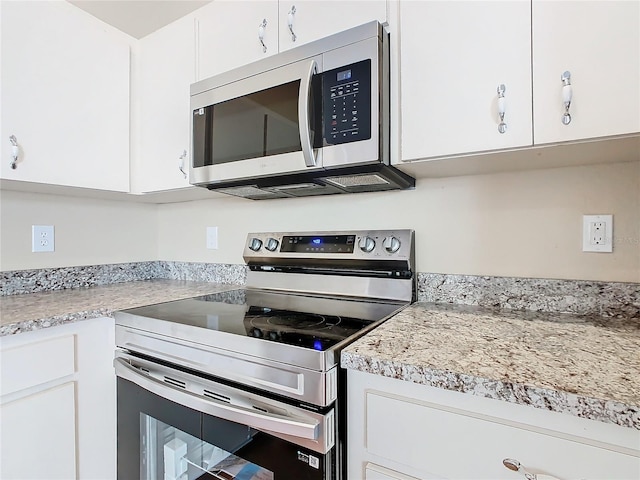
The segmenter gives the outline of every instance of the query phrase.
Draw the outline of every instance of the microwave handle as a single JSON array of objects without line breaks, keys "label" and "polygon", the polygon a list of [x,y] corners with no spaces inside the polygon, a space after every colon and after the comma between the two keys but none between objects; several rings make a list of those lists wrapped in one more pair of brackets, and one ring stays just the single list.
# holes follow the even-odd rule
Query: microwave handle
[{"label": "microwave handle", "polygon": [[316,160],[310,135],[310,90],[313,76],[317,69],[316,61],[313,60],[309,63],[308,68],[302,76],[299,93],[298,108],[301,147],[306,166],[311,167],[316,166]]}]

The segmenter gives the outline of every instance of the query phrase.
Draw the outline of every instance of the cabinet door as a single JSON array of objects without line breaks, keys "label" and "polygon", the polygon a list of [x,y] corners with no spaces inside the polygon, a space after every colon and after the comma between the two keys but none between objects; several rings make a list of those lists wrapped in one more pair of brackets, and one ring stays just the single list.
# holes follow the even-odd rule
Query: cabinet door
[{"label": "cabinet door", "polygon": [[[212,2],[197,11],[197,47],[198,51],[197,78],[200,80],[249,63],[278,52],[278,28],[277,19],[278,5],[275,0],[262,1],[256,0],[242,2],[224,0]],[[263,39],[266,49],[261,45],[259,38],[259,29],[263,21],[266,22]]]},{"label": "cabinet door", "polygon": [[[0,176],[5,179],[119,191],[129,191],[129,44],[124,36],[85,12],[64,1],[45,2],[1,2],[2,118]],[[10,168],[8,137],[14,134],[20,147],[20,160],[15,170]]]},{"label": "cabinet door", "polygon": [[[279,2],[279,42],[280,52],[295,47],[373,20],[377,20],[383,23],[387,21],[387,0],[289,0]],[[293,35],[289,27],[289,13],[291,15]]]},{"label": "cabinet door", "polygon": [[[640,131],[640,2],[636,0],[626,1],[545,1],[533,0],[533,66],[535,143],[539,144],[636,132]],[[570,107],[571,122],[566,126],[562,122],[564,111],[561,75],[568,70],[571,75],[572,100]]]},{"label": "cabinet door", "polygon": [[132,180],[132,186],[135,191],[148,192],[189,187],[188,179],[179,169],[180,157],[184,155],[183,171],[188,174],[188,153],[190,149],[190,86],[195,80],[195,42],[194,19],[191,15],[181,19],[141,39],[139,47],[141,80],[140,87],[140,166]]},{"label": "cabinet door", "polygon": [[66,480],[76,478],[76,433],[75,410],[75,391],[73,381],[2,405],[0,405],[0,414],[2,421],[1,435],[0,468],[0,477],[8,479],[62,479]]},{"label": "cabinet door", "polygon": [[[409,160],[531,145],[532,141],[530,41],[530,1],[516,0],[511,2],[437,1],[400,1],[400,24],[401,154],[402,160]],[[505,113],[506,133],[499,132],[497,87],[505,84]]]}]

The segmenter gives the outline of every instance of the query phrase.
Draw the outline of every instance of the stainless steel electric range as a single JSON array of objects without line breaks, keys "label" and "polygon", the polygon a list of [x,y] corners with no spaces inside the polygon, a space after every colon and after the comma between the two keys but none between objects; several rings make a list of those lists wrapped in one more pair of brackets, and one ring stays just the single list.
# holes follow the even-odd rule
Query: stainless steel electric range
[{"label": "stainless steel electric range", "polygon": [[268,480],[343,479],[346,466],[346,376],[339,366],[340,351],[346,346],[415,300],[414,235],[412,230],[386,230],[382,231],[358,231],[249,234],[242,255],[248,267],[246,288],[126,310],[115,313],[117,353],[114,363],[118,381],[118,479],[179,480],[205,479]]}]

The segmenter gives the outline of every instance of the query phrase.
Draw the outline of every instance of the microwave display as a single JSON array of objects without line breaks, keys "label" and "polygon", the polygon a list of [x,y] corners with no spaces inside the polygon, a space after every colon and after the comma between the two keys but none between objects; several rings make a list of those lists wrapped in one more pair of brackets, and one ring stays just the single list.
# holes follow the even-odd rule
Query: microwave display
[{"label": "microwave display", "polygon": [[323,111],[324,141],[325,145],[333,145],[371,139],[371,60],[367,59],[350,65],[327,71],[322,74],[323,84]]}]

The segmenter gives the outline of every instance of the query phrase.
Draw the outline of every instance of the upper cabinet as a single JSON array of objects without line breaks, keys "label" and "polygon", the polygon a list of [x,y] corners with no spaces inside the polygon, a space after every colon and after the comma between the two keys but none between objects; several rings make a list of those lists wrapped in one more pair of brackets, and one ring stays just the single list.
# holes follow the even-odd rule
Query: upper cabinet
[{"label": "upper cabinet", "polygon": [[[440,1],[400,1],[401,38],[400,43],[401,147],[403,160],[408,160],[531,145],[532,141],[531,97],[531,69],[530,2],[526,0],[515,0],[510,2]],[[500,117],[499,106],[503,106],[504,116]]]},{"label": "upper cabinet", "polygon": [[640,1],[577,1],[515,0],[508,2],[489,2],[401,1],[399,6],[400,32],[399,62],[400,66],[400,159],[407,161],[442,157],[620,135],[640,132]]},{"label": "upper cabinet", "polygon": [[278,51],[278,4],[276,0],[257,0],[237,2],[224,0],[212,2],[196,11],[197,49],[197,79],[200,80],[261,59]]},{"label": "upper cabinet", "polygon": [[294,0],[284,1],[280,0],[279,5],[279,50],[283,51],[330,35],[373,20],[377,20],[382,23],[387,22],[387,0],[350,0],[346,1],[330,0]]},{"label": "upper cabinet", "polygon": [[[640,131],[640,1],[549,1],[533,0],[533,72],[534,142],[540,144],[631,133]],[[572,95],[567,110],[571,120],[568,124],[564,124],[565,109],[563,93]],[[562,81],[563,72],[570,73],[570,79]]]},{"label": "upper cabinet", "polygon": [[144,193],[190,187],[188,179],[190,140],[190,86],[195,80],[195,48],[194,17],[188,16],[172,23],[140,40],[138,51],[139,59],[139,104],[141,121],[139,133],[139,164],[132,172],[132,187],[134,191]]},{"label": "upper cabinet", "polygon": [[[129,192],[129,78],[130,46],[128,37],[65,1],[45,2],[1,2],[1,95],[0,178],[11,180]],[[18,159],[12,169],[13,151],[8,139],[12,136],[16,139]]]}]

